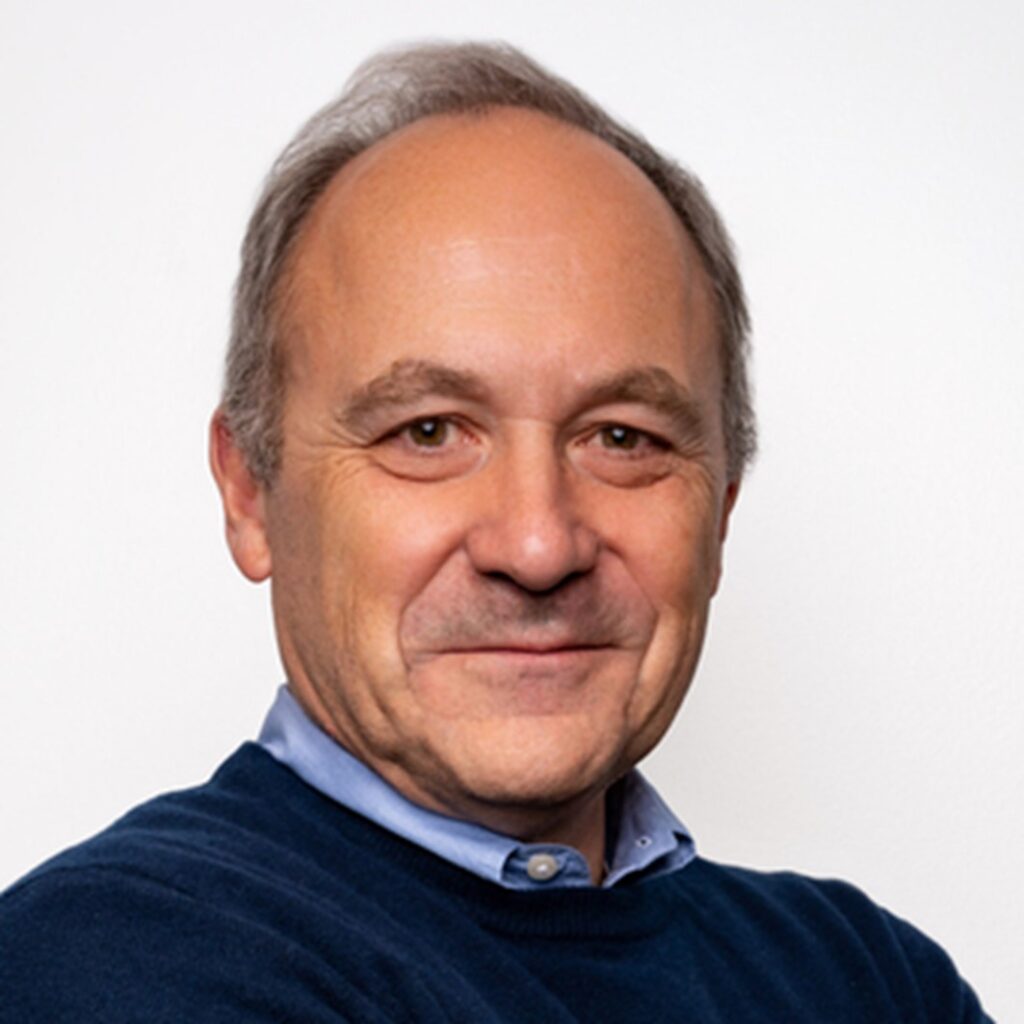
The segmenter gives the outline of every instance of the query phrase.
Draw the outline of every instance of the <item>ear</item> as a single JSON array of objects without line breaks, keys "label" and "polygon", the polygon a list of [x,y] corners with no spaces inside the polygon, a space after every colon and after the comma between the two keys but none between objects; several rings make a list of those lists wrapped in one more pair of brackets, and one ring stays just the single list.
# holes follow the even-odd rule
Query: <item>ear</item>
[{"label": "ear", "polygon": [[266,529],[265,506],[265,488],[251,474],[244,455],[235,442],[222,411],[219,407],[210,421],[209,456],[211,469],[221,495],[224,510],[227,542],[235,563],[243,574],[253,582],[261,582],[271,575],[271,554]]},{"label": "ear", "polygon": [[723,499],[718,528],[718,540],[717,561],[712,589],[712,595],[716,593],[721,580],[723,568],[723,549],[728,530],[729,520],[739,494],[740,480],[728,481]]}]

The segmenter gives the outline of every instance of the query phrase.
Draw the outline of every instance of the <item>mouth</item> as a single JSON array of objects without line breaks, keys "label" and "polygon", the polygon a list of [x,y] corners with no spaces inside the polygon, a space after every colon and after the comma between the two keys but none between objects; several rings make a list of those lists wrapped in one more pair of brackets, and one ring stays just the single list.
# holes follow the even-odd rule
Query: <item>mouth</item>
[{"label": "mouth", "polygon": [[534,643],[510,642],[510,643],[479,645],[448,648],[438,652],[442,654],[467,655],[529,656],[542,657],[591,653],[610,649],[611,645],[594,643]]},{"label": "mouth", "polygon": [[441,662],[451,661],[473,672],[479,671],[506,682],[512,677],[523,681],[540,679],[582,682],[591,677],[597,666],[613,648],[607,644],[527,644],[517,642],[509,644],[472,646],[449,649],[434,656]]},{"label": "mouth", "polygon": [[475,714],[526,716],[562,713],[580,713],[606,689],[609,668],[614,666],[618,646],[608,643],[544,642],[502,638],[502,642],[493,642],[446,645],[417,660],[415,683],[426,700],[442,700],[446,714],[452,714],[452,707],[467,707]]}]

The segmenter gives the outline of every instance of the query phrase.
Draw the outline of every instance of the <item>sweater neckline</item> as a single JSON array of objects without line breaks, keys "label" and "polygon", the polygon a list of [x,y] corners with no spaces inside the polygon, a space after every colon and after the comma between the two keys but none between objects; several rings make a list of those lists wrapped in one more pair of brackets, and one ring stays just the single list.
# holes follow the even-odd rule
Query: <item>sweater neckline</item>
[{"label": "sweater neckline", "polygon": [[289,815],[298,814],[322,828],[334,831],[382,865],[405,876],[401,889],[417,888],[434,901],[439,914],[452,913],[456,908],[493,932],[542,938],[632,938],[660,931],[677,911],[681,883],[695,861],[670,874],[628,882],[612,888],[590,887],[529,891],[513,890],[477,876],[329,799],[255,743],[246,743],[222,767],[217,776],[225,783],[241,784],[251,791],[255,780],[246,781],[253,771],[263,778],[271,775],[289,791],[275,796],[274,788],[257,781],[259,799],[281,800]]}]

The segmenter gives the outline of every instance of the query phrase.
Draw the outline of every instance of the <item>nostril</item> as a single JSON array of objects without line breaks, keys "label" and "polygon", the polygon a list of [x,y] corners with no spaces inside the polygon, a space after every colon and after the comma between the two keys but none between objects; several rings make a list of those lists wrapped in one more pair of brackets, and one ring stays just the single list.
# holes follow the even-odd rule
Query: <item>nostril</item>
[{"label": "nostril", "polygon": [[503,571],[490,571],[482,574],[488,579],[502,587],[520,594],[525,592],[533,597],[542,598],[556,595],[571,587],[575,582],[588,574],[590,570],[573,570],[552,584],[544,586],[533,586],[530,582]]}]

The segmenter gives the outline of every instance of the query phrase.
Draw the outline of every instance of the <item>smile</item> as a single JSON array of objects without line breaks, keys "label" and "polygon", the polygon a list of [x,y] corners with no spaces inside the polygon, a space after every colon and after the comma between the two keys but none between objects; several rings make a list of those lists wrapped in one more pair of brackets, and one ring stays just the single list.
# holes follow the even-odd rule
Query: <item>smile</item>
[{"label": "smile", "polygon": [[589,654],[609,650],[611,645],[594,644],[534,645],[533,644],[514,644],[445,649],[437,653],[442,654],[472,656],[495,656],[549,658]]}]

